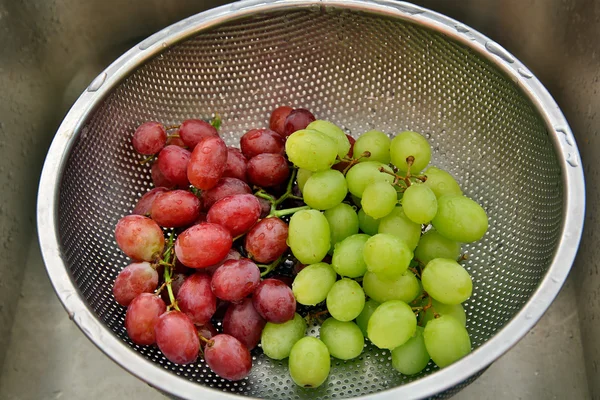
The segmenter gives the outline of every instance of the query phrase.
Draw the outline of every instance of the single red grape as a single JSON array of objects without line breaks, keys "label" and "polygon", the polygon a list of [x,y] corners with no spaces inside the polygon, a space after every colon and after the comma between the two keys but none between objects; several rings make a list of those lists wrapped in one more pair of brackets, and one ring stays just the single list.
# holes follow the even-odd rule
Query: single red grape
[{"label": "single red grape", "polygon": [[252,367],[252,359],[249,350],[237,339],[232,336],[225,334],[220,334],[213,337],[210,342],[206,345],[204,352],[204,358],[209,367],[219,376],[224,379],[232,381],[240,380],[248,376]]},{"label": "single red grape", "polygon": [[270,263],[278,259],[288,248],[287,242],[288,232],[288,226],[285,222],[278,218],[266,218],[259,221],[248,233],[245,238],[245,247],[249,257],[259,263]]},{"label": "single red grape", "polygon": [[216,270],[212,277],[211,286],[213,293],[220,299],[232,302],[239,302],[253,292],[259,284],[261,278],[259,269],[255,263],[247,259],[241,259],[239,260],[229,260]]},{"label": "single red grape", "polygon": [[218,201],[212,206],[208,212],[207,217],[207,222],[218,224],[228,229],[232,237],[236,237],[246,232],[258,221],[261,210],[260,204],[255,196],[251,194],[236,194],[238,195],[228,196]]},{"label": "single red grape", "polygon": [[179,135],[183,142],[192,150],[193,150],[202,139],[212,136],[218,136],[218,131],[209,123],[205,121],[196,119],[190,119],[183,121],[179,128]]},{"label": "single red grape", "polygon": [[[181,137],[176,137],[170,136],[172,137],[168,137],[167,141],[167,145],[174,145],[179,147],[186,148],[188,147],[185,143]],[[172,133],[174,134],[179,134],[178,130],[177,132]]]},{"label": "single red grape", "polygon": [[207,274],[203,272],[197,272],[186,279],[178,292],[177,299],[177,303],[182,312],[186,314],[194,324],[202,325],[209,322],[216,310],[216,298],[211,289],[211,277]]},{"label": "single red grape", "polygon": [[216,270],[226,262],[226,261],[231,260],[238,260],[241,258],[241,254],[236,250],[232,248],[225,257],[225,258],[216,264],[205,268],[204,267],[203,272],[205,272],[212,276]]},{"label": "single red grape", "polygon": [[172,310],[161,315],[155,327],[156,342],[160,350],[168,360],[176,364],[188,364],[193,362],[197,359],[200,348],[200,343],[195,326],[185,314],[176,310]]},{"label": "single red grape", "polygon": [[285,154],[285,147],[283,138],[275,132],[269,129],[254,129],[249,131],[242,136],[240,140],[240,145],[243,155],[250,159],[256,155],[266,153],[281,154]]},{"label": "single red grape", "polygon": [[256,289],[253,295],[253,304],[257,312],[265,319],[269,322],[278,323],[282,323],[292,319],[296,310],[296,302],[292,290],[282,281],[275,279],[264,279]]},{"label": "single red grape", "polygon": [[158,273],[149,262],[131,263],[121,271],[115,280],[113,287],[113,294],[117,302],[124,306],[128,306],[135,297],[142,293],[152,293],[158,287]]},{"label": "single red grape", "polygon": [[203,139],[193,150],[189,164],[187,168],[187,176],[192,184],[197,188],[203,190],[207,190],[215,186],[221,178],[226,166],[227,160],[227,148],[223,140],[217,136],[210,136]]},{"label": "single red grape", "polygon": [[152,205],[157,196],[169,190],[164,187],[157,187],[152,189],[143,195],[137,202],[132,212],[132,214],[147,216],[150,216],[151,210]]},{"label": "single red grape", "polygon": [[163,148],[160,152],[157,159],[157,163],[161,173],[168,181],[179,187],[185,187],[189,186],[189,181],[187,175],[187,168],[190,161],[191,153],[187,150],[174,145],[170,145]]},{"label": "single red grape", "polygon": [[230,177],[239,179],[245,182],[247,179],[246,173],[247,169],[247,158],[243,155],[239,149],[232,147],[228,147],[227,161],[226,166],[222,176],[225,177]]},{"label": "single red grape", "polygon": [[288,106],[280,106],[274,110],[271,114],[269,124],[269,128],[274,131],[283,136],[284,134],[284,127],[285,121],[288,116],[293,110],[293,108]]},{"label": "single red grape", "polygon": [[193,268],[204,268],[215,264],[223,259],[231,248],[232,244],[232,237],[228,230],[219,225],[210,223],[200,223],[189,228],[179,235],[175,243],[175,250],[177,258],[186,266]]},{"label": "single red grape", "polygon": [[245,298],[239,303],[230,305],[223,319],[223,332],[236,338],[250,350],[256,347],[261,338],[261,334],[266,322],[254,308],[251,298]]},{"label": "single red grape", "polygon": [[284,137],[288,137],[293,133],[299,130],[305,129],[310,123],[316,120],[315,116],[311,112],[307,110],[302,108],[298,108],[290,112],[285,121],[284,126]]},{"label": "single red grape", "polygon": [[127,309],[125,319],[125,328],[130,339],[135,343],[139,345],[149,345],[154,344],[156,340],[155,335],[155,328],[160,316],[164,314],[166,310],[166,306],[164,302],[159,296],[148,293],[142,293],[132,300]]},{"label": "single red grape", "polygon": [[201,203],[197,196],[190,192],[185,190],[173,190],[161,194],[157,197],[152,205],[151,212],[151,218],[157,222],[161,227],[181,227],[191,225],[198,219],[201,207]]},{"label": "single red grape", "polygon": [[159,187],[172,188],[176,186],[173,182],[170,181],[164,176],[159,167],[158,162],[155,161],[151,167],[151,175],[153,184],[157,188]]},{"label": "single red grape", "polygon": [[165,146],[167,139],[166,131],[163,125],[158,122],[151,121],[144,123],[137,128],[133,136],[132,143],[135,150],[137,152],[144,155],[153,155],[159,152]]},{"label": "single red grape", "polygon": [[247,173],[249,181],[256,186],[265,187],[271,187],[279,185],[286,181],[290,174],[289,168],[285,157],[279,154],[260,154],[249,160],[248,165]]},{"label": "single red grape", "polygon": [[219,181],[213,188],[202,192],[201,197],[203,209],[207,211],[218,201],[224,198],[224,197],[239,194],[251,194],[252,192],[251,188],[243,181],[239,179],[230,177],[222,177]]},{"label": "single red grape", "polygon": [[115,234],[116,241],[118,246],[126,255],[134,260],[143,261],[152,261],[161,255],[164,249],[165,242],[163,232],[156,222],[147,217],[139,215],[129,215],[120,219],[116,225]]},{"label": "single red grape", "polygon": [[[215,336],[218,335],[218,332],[211,322],[207,322],[206,324],[199,326],[197,326],[197,331],[199,336],[201,336],[206,339],[210,339]],[[201,340],[200,343],[201,347],[204,348],[206,344],[206,342]]]}]

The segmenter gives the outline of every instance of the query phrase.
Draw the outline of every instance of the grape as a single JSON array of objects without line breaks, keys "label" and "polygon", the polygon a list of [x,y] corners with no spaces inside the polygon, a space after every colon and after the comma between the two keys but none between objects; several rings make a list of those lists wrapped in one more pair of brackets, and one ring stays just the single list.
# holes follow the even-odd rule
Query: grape
[{"label": "grape", "polygon": [[284,155],[284,140],[279,134],[269,129],[254,129],[249,131],[242,136],[240,140],[240,145],[243,155],[250,159],[260,154],[267,153],[279,154]]},{"label": "grape", "polygon": [[313,173],[306,182],[303,189],[304,201],[309,207],[321,210],[329,209],[341,203],[347,195],[347,186],[345,178],[341,172],[334,170],[326,170]]},{"label": "grape", "polygon": [[251,188],[243,181],[239,179],[230,177],[223,177],[219,181],[215,186],[208,190],[202,191],[201,198],[203,206],[203,209],[208,211],[215,203],[225,197],[240,194],[251,194],[252,192]]},{"label": "grape", "polygon": [[231,304],[228,308],[223,320],[223,332],[236,338],[250,350],[257,346],[261,338],[261,334],[266,322],[254,308],[251,298],[244,298],[240,304]]},{"label": "grape", "polygon": [[181,227],[191,225],[198,219],[201,206],[200,200],[191,192],[184,190],[174,190],[165,192],[156,197],[151,209],[151,217],[156,223],[163,227]]},{"label": "grape", "polygon": [[[347,138],[350,145],[348,152],[345,157],[348,158],[352,158],[353,154],[353,148],[355,141],[355,139],[351,136],[347,134],[346,133],[346,138]],[[332,166],[332,168],[342,172],[350,165],[350,161],[341,161]]]},{"label": "grape", "polygon": [[247,179],[247,163],[248,161],[238,148],[229,147],[227,150],[227,160],[225,168],[222,175],[223,178],[227,177],[236,178],[240,180],[245,182]]},{"label": "grape", "polygon": [[413,184],[405,190],[402,200],[402,205],[405,215],[412,221],[418,224],[428,224],[433,219],[437,212],[437,198],[431,189],[427,186],[423,184]]},{"label": "grape", "polygon": [[407,172],[407,163],[406,159],[410,156],[414,157],[414,161],[410,169],[413,174],[415,174],[424,169],[429,163],[431,156],[431,149],[426,139],[418,133],[409,131],[405,131],[400,133],[391,140],[390,150],[391,162],[402,172]]},{"label": "grape", "polygon": [[261,339],[261,346],[265,355],[274,360],[281,360],[288,357],[293,346],[296,342],[305,336],[307,325],[304,319],[299,314],[295,313],[293,319],[281,324],[267,322],[262,332]]},{"label": "grape", "polygon": [[358,197],[362,197],[365,188],[369,185],[376,182],[385,182],[392,183],[394,179],[391,175],[379,171],[382,167],[386,170],[392,172],[391,168],[388,166],[379,162],[373,161],[369,161],[365,162],[359,163],[349,169],[346,176],[349,192]]},{"label": "grape", "polygon": [[378,233],[384,233],[393,235],[404,241],[411,250],[414,250],[418,245],[421,235],[421,225],[413,222],[406,216],[401,206],[397,206],[391,213],[379,220]]},{"label": "grape", "polygon": [[288,106],[280,106],[274,110],[271,114],[269,124],[269,128],[274,131],[283,136],[284,136],[284,127],[285,121],[288,116],[293,110],[293,108]]},{"label": "grape", "polygon": [[295,132],[306,128],[311,122],[315,121],[314,115],[309,111],[305,109],[299,108],[291,111],[287,116],[284,123],[284,129],[283,136],[288,137]]},{"label": "grape", "polygon": [[239,260],[241,259],[241,255],[238,251],[234,249],[230,249],[226,256],[222,260],[215,264],[210,266],[203,269],[203,272],[205,272],[212,276],[216,270],[226,262],[226,261],[231,260]]},{"label": "grape", "polygon": [[392,367],[404,375],[414,375],[422,371],[426,367],[429,362],[430,358],[425,345],[423,334],[424,328],[418,326],[414,334],[407,342],[400,346],[393,349],[391,353],[392,357]]},{"label": "grape", "polygon": [[155,327],[159,318],[166,310],[166,305],[160,297],[150,293],[142,293],[134,298],[129,304],[127,310],[125,318],[125,328],[130,339],[135,343],[139,345],[150,345],[155,343]]},{"label": "grape", "polygon": [[359,225],[357,213],[353,207],[345,203],[341,203],[336,206],[325,211],[324,214],[329,224],[330,232],[330,239],[331,247],[329,252],[333,254],[333,249],[336,243],[338,243],[350,236],[358,233]]},{"label": "grape", "polygon": [[178,259],[186,266],[192,268],[202,268],[210,266],[217,263],[226,256],[232,245],[232,237],[228,230],[216,224],[208,223],[200,223],[189,228],[179,235],[175,243],[175,252]]},{"label": "grape", "polygon": [[459,304],[468,299],[472,293],[472,281],[468,273],[457,261],[449,259],[437,258],[430,261],[424,269],[421,278],[424,290],[433,298],[442,303],[450,305]]},{"label": "grape", "polygon": [[368,240],[369,236],[365,234],[356,234],[346,238],[335,246],[332,259],[332,267],[339,275],[352,278],[357,278],[363,276],[367,270],[367,267],[363,255],[363,251],[365,244]]},{"label": "grape", "polygon": [[[434,299],[431,299],[432,307],[428,308],[425,312],[423,312],[419,315],[420,319],[420,323],[424,326],[431,320],[434,319],[436,312],[439,315],[445,315],[453,317],[459,321],[462,325],[466,327],[466,314],[461,304],[448,305],[441,303]],[[423,305],[427,304],[428,300],[424,298]]]},{"label": "grape", "polygon": [[438,198],[447,194],[451,194],[462,195],[463,193],[459,185],[453,177],[447,171],[434,167],[429,167],[424,173],[427,177],[425,183],[435,194]]},{"label": "grape", "polygon": [[289,136],[286,142],[285,149],[290,161],[300,168],[308,170],[313,172],[327,170],[335,163],[337,156],[337,145],[335,141],[323,133],[314,130],[304,129],[296,132]]},{"label": "grape", "polygon": [[301,270],[295,278],[292,285],[292,290],[297,302],[304,305],[315,305],[325,300],[329,292],[336,281],[337,275],[330,265],[323,262],[307,266]]},{"label": "grape", "polygon": [[315,120],[308,125],[305,129],[310,129],[318,131],[326,135],[332,139],[336,143],[337,149],[337,155],[341,158],[346,157],[350,149],[350,143],[345,134],[343,130],[334,124],[330,122],[323,120]]},{"label": "grape", "polygon": [[394,209],[397,204],[397,193],[394,187],[387,182],[375,182],[368,185],[363,192],[361,203],[362,208],[366,214],[375,219],[378,219],[384,217],[394,210]]},{"label": "grape", "polygon": [[218,224],[228,229],[232,237],[236,237],[248,231],[259,219],[261,210],[260,204],[255,196],[251,194],[236,194],[238,195],[227,196],[216,202],[209,210],[207,216],[207,222]]},{"label": "grape", "polygon": [[364,210],[360,209],[358,212],[359,227],[361,231],[369,235],[374,235],[378,233],[379,226],[381,221],[373,218],[366,214]]},{"label": "grape", "polygon": [[405,271],[399,278],[392,280],[386,279],[382,279],[373,273],[367,272],[364,276],[362,284],[365,294],[377,302],[382,303],[391,300],[400,300],[409,303],[415,299],[419,294],[421,290],[419,282],[412,271]]},{"label": "grape", "polygon": [[326,345],[318,339],[313,337],[304,337],[296,342],[291,350],[289,358],[289,369],[292,380],[298,385],[305,388],[315,388],[323,384],[329,375],[330,367],[330,355]]},{"label": "grape", "polygon": [[172,310],[161,315],[158,320],[155,326],[156,343],[161,351],[168,360],[176,364],[188,364],[193,362],[197,359],[200,348],[199,340],[195,326],[187,316],[183,313],[178,311]]},{"label": "grape", "polygon": [[211,289],[211,277],[207,274],[203,272],[197,272],[186,279],[179,290],[177,297],[177,303],[182,312],[186,314],[194,324],[202,325],[210,321],[216,310],[216,298]]},{"label": "grape", "polygon": [[157,153],[165,146],[167,139],[167,134],[163,125],[158,122],[151,121],[144,123],[137,128],[133,136],[132,143],[135,150],[137,152],[144,155],[153,155]]},{"label": "grape", "polygon": [[380,276],[381,279],[397,279],[407,270],[413,257],[413,253],[404,241],[393,235],[384,233],[380,233],[368,239],[364,246],[363,255],[368,271],[372,272]]},{"label": "grape", "polygon": [[[201,336],[206,339],[210,339],[218,334],[218,332],[214,326],[211,322],[209,322],[205,324],[197,327],[197,331],[199,336]],[[201,340],[200,344],[203,349],[207,343]]]},{"label": "grape", "polygon": [[390,146],[391,140],[388,135],[380,131],[372,130],[361,135],[356,141],[354,145],[354,151],[357,157],[362,155],[366,151],[370,152],[370,156],[366,157],[360,159],[360,162],[367,161],[378,161],[385,164],[390,164]]},{"label": "grape", "polygon": [[298,168],[297,175],[297,180],[298,186],[301,192],[303,192],[305,184],[309,178],[313,173],[312,171],[306,169],[300,168]]},{"label": "grape", "polygon": [[[172,137],[167,137],[167,141],[166,144],[169,145],[173,145],[184,148],[187,148],[187,146],[183,140],[179,137],[175,137],[171,136]],[[180,133],[177,131],[173,133],[177,135]]]},{"label": "grape", "polygon": [[367,332],[368,322],[375,309],[381,304],[372,299],[367,300],[363,309],[360,313],[355,320],[357,325],[360,329],[363,335],[367,337]]},{"label": "grape", "polygon": [[304,210],[295,212],[290,219],[288,237],[288,243],[294,256],[303,264],[311,264],[319,262],[325,257],[330,247],[330,234],[329,225],[324,215],[316,210]]},{"label": "grape", "polygon": [[416,319],[410,306],[404,302],[399,300],[391,300],[383,303],[374,311],[368,323],[368,337],[374,345],[382,349],[393,349],[407,342],[414,334],[417,326]]},{"label": "grape", "polygon": [[220,334],[213,337],[209,343],[205,346],[204,354],[204,358],[208,366],[219,376],[224,379],[232,381],[238,381],[248,376],[252,367],[252,358],[248,348],[233,336],[225,334]]},{"label": "grape", "polygon": [[431,229],[422,236],[414,253],[416,258],[425,265],[433,259],[438,258],[457,259],[460,255],[461,247],[460,243],[448,239],[441,235],[435,230],[435,229]]},{"label": "grape", "polygon": [[[187,169],[191,158],[191,153],[187,150],[177,146],[170,145],[163,148],[158,155],[157,160],[157,164],[160,172],[167,181],[179,187],[185,187],[189,186],[189,182],[187,173]],[[163,186],[169,187],[172,185],[160,185]]]},{"label": "grape", "polygon": [[356,281],[346,278],[342,278],[333,285],[327,296],[326,301],[327,308],[331,316],[340,321],[350,321],[354,319],[359,315],[363,308],[365,303],[365,295],[362,288]]},{"label": "grape", "polygon": [[161,194],[169,190],[164,187],[157,187],[152,189],[143,195],[138,201],[133,209],[132,214],[147,216],[150,216],[151,210],[152,205],[155,199]]},{"label": "grape", "polygon": [[349,360],[357,357],[362,353],[364,345],[364,337],[359,327],[353,322],[345,322],[339,321],[333,318],[328,318],[321,326],[319,335],[322,342],[326,345],[331,356],[343,360]]},{"label": "grape", "polygon": [[287,242],[288,232],[288,225],[280,219],[274,217],[260,220],[246,235],[245,240],[245,248],[250,258],[259,263],[270,263],[278,259],[288,248]]},{"label": "grape", "polygon": [[128,306],[134,298],[143,293],[152,293],[158,287],[158,273],[149,262],[131,263],[121,271],[115,280],[113,288],[113,294],[117,302],[124,306]]},{"label": "grape", "polygon": [[190,119],[183,121],[179,128],[179,135],[183,142],[191,149],[192,151],[201,140],[207,137],[217,137],[218,135],[217,129],[215,128],[209,123],[205,121],[196,119]]},{"label": "grape", "polygon": [[213,293],[220,299],[232,302],[239,302],[252,293],[256,289],[260,282],[260,270],[254,263],[247,259],[241,259],[239,260],[229,260],[216,270],[212,277],[211,286]]},{"label": "grape", "polygon": [[468,243],[480,240],[486,233],[488,226],[488,219],[486,213],[482,207],[474,201],[462,195],[444,195],[438,199],[438,210],[436,215],[432,221],[432,224],[441,235],[449,239],[459,242]]},{"label": "grape", "polygon": [[260,154],[249,160],[248,164],[247,175],[250,182],[256,186],[265,187],[271,187],[279,185],[285,182],[288,178],[290,173],[286,158],[279,154],[266,154]]},{"label": "grape", "polygon": [[227,164],[228,153],[227,148],[223,140],[217,136],[208,136],[200,141],[193,150],[187,169],[187,176],[192,185],[201,190],[208,190],[215,186],[221,178]]},{"label": "grape", "polygon": [[258,286],[254,292],[253,299],[253,305],[260,315],[269,322],[282,323],[292,319],[296,310],[296,301],[291,289],[282,281],[274,279],[264,279]]},{"label": "grape", "polygon": [[257,198],[259,202],[261,207],[261,211],[260,218],[265,218],[270,214],[271,210],[271,203],[270,201],[263,198]]},{"label": "grape", "polygon": [[464,326],[454,318],[446,315],[429,321],[425,327],[423,335],[426,348],[433,361],[441,368],[450,365],[471,352],[471,344],[468,332]]},{"label": "grape", "polygon": [[[126,255],[134,260],[143,261],[153,261],[163,253],[165,243],[163,232],[156,222],[147,217],[138,215],[129,215],[120,219],[116,225],[115,234],[115,238],[118,246]],[[329,236],[329,231],[326,235]]]},{"label": "grape", "polygon": [[151,175],[152,181],[155,187],[160,187],[171,188],[176,187],[174,183],[170,181],[164,176],[159,167],[158,162],[154,162],[151,167]]}]

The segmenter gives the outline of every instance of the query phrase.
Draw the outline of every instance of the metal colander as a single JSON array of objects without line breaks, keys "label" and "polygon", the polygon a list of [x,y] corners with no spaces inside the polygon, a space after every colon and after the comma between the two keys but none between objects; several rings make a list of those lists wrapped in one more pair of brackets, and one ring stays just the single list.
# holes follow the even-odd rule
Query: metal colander
[{"label": "metal colander", "polygon": [[[546,90],[520,62],[494,42],[454,20],[410,4],[387,1],[252,1],[231,4],[192,17],[154,34],[113,63],[85,91],[64,120],[49,151],[41,179],[38,206],[38,225],[42,251],[52,283],[70,316],[99,348],[130,372],[163,391],[181,398],[219,399],[242,395],[276,399],[345,398],[371,395],[377,399],[415,398],[452,395],[513,345],[536,323],[558,292],[570,269],[581,235],[584,210],[584,182],[577,149],[566,120]],[[267,125],[270,110],[282,104],[308,108],[319,118],[331,120],[355,137],[375,127],[392,135],[407,129],[421,132],[433,146],[432,164],[446,169],[457,177],[466,194],[484,206],[490,218],[490,230],[482,241],[463,247],[470,257],[465,264],[474,281],[474,294],[465,306],[474,353],[440,371],[432,363],[419,376],[405,377],[393,371],[389,352],[368,345],[360,358],[346,362],[333,359],[329,380],[315,391],[296,387],[288,375],[286,361],[272,361],[255,349],[251,376],[237,383],[219,379],[202,360],[184,367],[168,362],[155,347],[135,346],[124,331],[125,309],[116,303],[110,290],[117,273],[129,262],[113,241],[115,224],[151,186],[150,166],[138,164],[142,157],[134,152],[130,141],[134,130],[142,121],[157,120],[171,126],[187,118],[210,118],[215,111],[223,117],[222,137],[233,146],[248,129]],[[312,326],[309,334],[318,335],[318,327]]]}]

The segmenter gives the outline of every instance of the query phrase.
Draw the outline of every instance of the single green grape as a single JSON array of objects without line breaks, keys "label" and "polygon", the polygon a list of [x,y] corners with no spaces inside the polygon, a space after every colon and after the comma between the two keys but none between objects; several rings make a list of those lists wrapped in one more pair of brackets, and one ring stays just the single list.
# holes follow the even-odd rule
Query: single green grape
[{"label": "single green grape", "polygon": [[380,131],[372,130],[361,135],[356,141],[353,148],[353,151],[356,157],[360,156],[366,151],[370,152],[370,156],[360,159],[360,162],[367,161],[378,161],[385,164],[390,164],[390,148],[391,140],[388,135]]},{"label": "single green grape", "polygon": [[293,381],[298,385],[305,388],[316,388],[325,382],[329,374],[330,368],[330,355],[326,345],[319,339],[312,337],[304,337],[296,342],[291,350],[288,363],[290,375]]},{"label": "single green grape", "polygon": [[343,130],[336,125],[328,121],[322,120],[315,120],[308,125],[306,129],[312,129],[320,132],[326,135],[332,139],[336,143],[337,149],[337,155],[341,158],[346,157],[349,151],[351,146],[349,141],[346,135]]},{"label": "single green grape", "polygon": [[327,253],[330,247],[330,234],[329,225],[324,215],[320,212],[316,210],[303,210],[295,212],[290,219],[287,242],[294,256],[303,264],[313,264],[321,261]]},{"label": "single green grape", "polygon": [[[459,321],[462,325],[466,327],[466,314],[461,304],[448,305],[441,303],[434,299],[431,298],[432,306],[425,311],[420,313],[419,318],[420,323],[424,326],[431,320],[434,319],[436,312],[439,315],[447,315],[453,317]],[[428,304],[429,299],[424,299],[422,303],[424,305]]]},{"label": "single green grape", "polygon": [[415,254],[415,258],[425,265],[433,259],[438,258],[457,259],[460,255],[461,247],[460,243],[450,240],[439,234],[436,230],[432,228],[420,237],[421,238],[414,253]]},{"label": "single green grape", "polygon": [[328,136],[318,131],[310,129],[303,129],[295,132],[288,137],[285,146],[286,153],[290,161],[300,168],[306,169],[315,172],[329,169],[335,162],[337,158],[337,143]]},{"label": "single green grape", "polygon": [[374,161],[368,161],[366,162],[359,163],[351,167],[346,174],[346,179],[350,193],[361,198],[365,189],[370,184],[376,182],[384,182],[393,183],[394,177],[384,172],[380,172],[380,167],[392,173],[392,169],[388,165]]},{"label": "single green grape", "polygon": [[288,357],[292,348],[296,342],[305,336],[307,325],[305,320],[299,314],[295,313],[294,318],[286,322],[278,324],[267,322],[261,334],[261,346],[265,355],[272,359],[281,360]]},{"label": "single green grape", "polygon": [[339,321],[333,318],[328,318],[321,326],[319,336],[328,349],[330,354],[334,357],[343,360],[349,360],[357,357],[362,353],[364,346],[364,337],[359,327],[354,322],[346,321]]},{"label": "single green grape", "polygon": [[332,260],[332,266],[336,273],[344,277],[357,278],[363,276],[367,270],[367,267],[363,255],[363,251],[365,244],[369,238],[369,236],[365,234],[356,234],[346,238],[342,241],[335,245]]},{"label": "single green grape", "polygon": [[297,302],[304,305],[315,305],[325,300],[329,292],[336,281],[337,277],[336,273],[330,265],[323,262],[308,265],[299,272],[292,283],[292,290]]},{"label": "single green grape", "polygon": [[353,207],[345,203],[341,203],[336,206],[325,211],[324,214],[329,224],[331,236],[330,239],[331,247],[328,253],[333,254],[334,246],[346,238],[350,236],[358,233],[359,227],[359,222],[357,213]]},{"label": "single green grape", "polygon": [[339,171],[330,169],[313,173],[306,182],[303,189],[303,198],[305,203],[312,208],[321,210],[325,210],[334,207],[342,202],[346,196],[348,191],[346,180],[343,174]]},{"label": "single green grape", "polygon": [[433,191],[427,186],[423,184],[413,184],[405,190],[402,200],[402,205],[405,215],[412,221],[418,224],[427,224],[435,217],[437,210],[437,199]]},{"label": "single green grape", "polygon": [[[379,220],[378,233],[385,233],[394,235],[405,242],[411,250],[414,250],[419,242],[421,235],[421,225],[413,222],[406,216],[401,206],[396,206],[392,212]],[[360,223],[360,214],[359,216],[359,225]]]},{"label": "single green grape", "polygon": [[430,167],[423,174],[428,177],[424,183],[433,191],[438,198],[447,194],[451,194],[462,195],[463,193],[459,185],[453,177],[447,171],[434,167]]},{"label": "single green grape", "polygon": [[397,300],[392,300],[383,303],[374,311],[368,323],[368,337],[375,346],[382,349],[393,349],[405,343],[414,335],[417,325],[415,316],[410,306],[404,302]]},{"label": "single green grape", "polygon": [[376,301],[372,299],[367,300],[363,309],[359,315],[355,320],[357,325],[365,337],[367,336],[367,332],[368,322],[375,309],[381,304]]},{"label": "single green grape", "polygon": [[441,235],[447,238],[458,242],[469,243],[479,240],[484,236],[488,228],[488,218],[486,213],[482,207],[474,201],[462,195],[448,195],[441,196],[438,200],[438,210],[431,223]]},{"label": "single green grape", "polygon": [[437,258],[432,260],[427,264],[422,273],[421,278],[424,290],[434,299],[442,303],[450,305],[459,304],[468,299],[472,293],[472,281],[470,275],[459,263],[451,259]]},{"label": "single green grape", "polygon": [[391,300],[400,300],[409,303],[419,296],[421,288],[418,280],[412,271],[408,270],[403,273],[398,279],[382,279],[376,273],[368,272],[364,275],[362,283],[365,294],[377,302],[382,303]]},{"label": "single green grape", "polygon": [[406,159],[411,155],[415,158],[410,170],[413,175],[424,169],[428,164],[431,158],[431,149],[429,144],[425,138],[418,133],[410,131],[405,131],[400,133],[391,140],[390,150],[391,162],[402,172],[406,172],[408,167]]},{"label": "single green grape", "polygon": [[438,318],[429,321],[425,327],[423,335],[426,348],[433,361],[441,368],[445,367],[457,361],[471,352],[471,343],[469,335],[465,327],[453,317],[447,315],[443,315]]},{"label": "single green grape", "polygon": [[358,212],[359,227],[362,232],[369,235],[374,235],[378,233],[379,226],[380,220],[373,218],[366,214],[364,210],[360,209]]},{"label": "single green grape", "polygon": [[313,173],[312,171],[306,169],[300,168],[298,168],[297,175],[296,177],[298,186],[301,192],[303,192],[305,184],[308,179]]},{"label": "single green grape", "polygon": [[408,268],[413,256],[413,252],[404,241],[393,235],[384,233],[380,233],[369,238],[365,244],[363,251],[363,255],[368,271],[376,274],[382,278],[391,280],[399,278]]},{"label": "single green grape", "polygon": [[392,350],[391,354],[392,358],[392,367],[404,375],[414,375],[422,371],[427,365],[429,363],[430,357],[427,351],[423,335],[424,329],[418,325],[415,333],[406,343]]},{"label": "single green grape", "polygon": [[397,204],[397,193],[393,186],[387,182],[374,182],[365,188],[361,202],[362,208],[366,214],[375,219],[378,219],[384,217],[394,210],[394,209]]},{"label": "single green grape", "polygon": [[326,302],[327,308],[331,316],[340,321],[350,321],[354,319],[359,315],[363,308],[365,303],[365,295],[361,286],[354,280],[346,278],[342,278],[340,281],[335,282],[327,296]]}]

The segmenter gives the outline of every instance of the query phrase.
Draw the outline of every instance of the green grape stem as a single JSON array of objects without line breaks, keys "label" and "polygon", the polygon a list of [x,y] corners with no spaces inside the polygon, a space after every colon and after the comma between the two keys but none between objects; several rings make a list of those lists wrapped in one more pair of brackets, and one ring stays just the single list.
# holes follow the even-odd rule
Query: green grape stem
[{"label": "green grape stem", "polygon": [[280,264],[283,259],[283,255],[276,260],[269,264],[257,264],[257,265],[260,269],[264,268],[266,270],[260,273],[261,277],[265,276],[274,270]]},{"label": "green grape stem", "polygon": [[[362,158],[370,157],[372,152],[366,151],[356,158],[351,159],[347,167],[342,171],[343,175],[347,175],[346,174],[350,168],[359,163]],[[340,161],[347,161],[344,159],[340,159]]]},{"label": "green grape stem", "polygon": [[215,115],[213,119],[212,119],[210,123],[215,129],[219,130],[222,124],[222,121],[220,115],[217,113],[215,113]]},{"label": "green grape stem", "polygon": [[[171,130],[180,128],[180,125],[172,125],[171,126],[167,126],[166,125],[165,130]],[[174,135],[169,135],[170,137],[172,136],[176,136]],[[177,137],[179,137],[178,134]]]},{"label": "green grape stem", "polygon": [[140,160],[140,165],[144,165],[152,161],[156,158],[156,155],[152,155],[148,157],[141,161]]},{"label": "green grape stem", "polygon": [[296,212],[304,210],[308,210],[312,209],[308,206],[301,206],[299,207],[291,208],[287,209],[277,210],[273,212],[268,216],[271,216],[280,217],[288,215],[293,214]]},{"label": "green grape stem", "polygon": [[293,168],[290,178],[287,185],[286,192],[282,196],[277,199],[265,191],[261,187],[255,194],[255,196],[268,200],[271,204],[271,209],[267,218],[272,217],[281,217],[287,215],[292,214],[298,211],[311,209],[307,206],[303,206],[294,208],[277,210],[277,207],[281,205],[285,200],[290,199],[299,200],[303,200],[303,198],[292,194],[293,185],[296,179],[297,172],[297,168]]},{"label": "green grape stem", "polygon": [[170,302],[169,308],[172,308],[178,311],[180,311],[175,298],[171,285],[172,281],[171,277],[172,271],[176,261],[176,255],[174,251],[174,236],[172,233],[169,237],[169,241],[166,249],[163,256],[163,260],[160,260],[159,263],[164,266],[164,278],[167,289],[169,296]]},{"label": "green grape stem", "polygon": [[167,138],[170,139],[174,138],[178,138],[181,136],[178,134],[170,134],[172,135],[168,135]]}]

